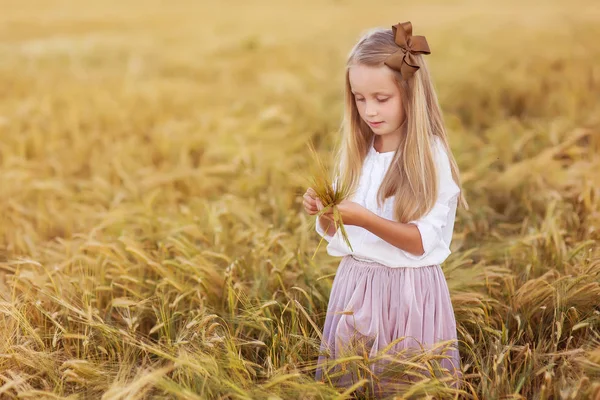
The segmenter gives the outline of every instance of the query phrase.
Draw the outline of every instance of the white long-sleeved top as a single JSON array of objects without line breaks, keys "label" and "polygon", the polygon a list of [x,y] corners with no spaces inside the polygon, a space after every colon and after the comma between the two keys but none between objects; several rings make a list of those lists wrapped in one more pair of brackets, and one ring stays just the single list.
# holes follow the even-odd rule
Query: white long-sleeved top
[{"label": "white long-sleeved top", "polygon": [[[448,157],[439,138],[433,137],[433,153],[437,169],[438,183],[438,197],[432,209],[419,219],[408,222],[415,224],[420,231],[424,252],[421,256],[401,249],[385,241],[364,228],[354,225],[345,225],[348,237],[354,251],[349,248],[343,239],[339,227],[334,236],[328,235],[321,227],[317,216],[316,231],[328,241],[327,253],[332,256],[352,255],[356,258],[366,261],[375,261],[393,268],[402,267],[418,267],[441,264],[451,253],[450,247],[460,189],[453,179]],[[379,153],[374,149],[372,141],[370,149],[364,162],[358,188],[351,200],[361,205],[381,217],[396,221],[393,212],[394,196],[387,198],[382,207],[378,207],[376,199],[377,192],[393,157],[395,151]]]}]

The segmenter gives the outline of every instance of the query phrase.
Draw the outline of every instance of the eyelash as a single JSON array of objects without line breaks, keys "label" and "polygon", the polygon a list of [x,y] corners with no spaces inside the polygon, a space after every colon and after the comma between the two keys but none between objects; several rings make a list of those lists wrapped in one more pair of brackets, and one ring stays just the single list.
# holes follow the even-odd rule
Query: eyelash
[{"label": "eyelash", "polygon": [[[387,99],[379,100],[378,101],[378,102],[383,103],[389,100],[389,98],[385,98]],[[361,102],[362,102],[365,100],[361,98],[362,99],[356,99],[356,101]]]}]

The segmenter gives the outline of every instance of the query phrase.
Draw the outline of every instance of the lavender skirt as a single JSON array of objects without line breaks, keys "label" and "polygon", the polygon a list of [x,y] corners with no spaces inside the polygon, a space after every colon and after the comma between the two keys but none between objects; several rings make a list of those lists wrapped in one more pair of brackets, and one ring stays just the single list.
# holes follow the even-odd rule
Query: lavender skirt
[{"label": "lavender skirt", "polygon": [[[332,285],[323,332],[315,378],[346,388],[366,377],[376,394],[392,393],[424,376],[431,377],[432,373],[439,378],[448,378],[449,386],[458,387],[462,377],[458,347],[455,317],[446,280],[441,267],[436,265],[413,268],[391,268],[376,262],[359,260],[351,256],[344,256],[340,263]],[[352,368],[352,360],[346,362],[341,360],[354,355],[353,359],[363,364],[363,368]],[[403,372],[408,369],[414,371],[416,363],[419,375]],[[388,347],[395,339],[400,339],[394,344]],[[369,371],[365,371],[365,365],[369,366]],[[365,357],[371,361],[365,363]]]}]

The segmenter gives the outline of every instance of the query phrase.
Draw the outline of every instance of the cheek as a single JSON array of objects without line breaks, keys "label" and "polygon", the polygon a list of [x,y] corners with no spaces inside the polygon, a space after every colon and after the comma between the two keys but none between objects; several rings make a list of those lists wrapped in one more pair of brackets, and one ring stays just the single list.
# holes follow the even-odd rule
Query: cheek
[{"label": "cheek", "polygon": [[394,119],[401,119],[404,113],[402,108],[401,105],[400,101],[396,100],[394,101],[390,101],[388,105],[387,103],[385,109],[387,115]]},{"label": "cheek", "polygon": [[363,102],[355,102],[355,104],[360,116],[363,116],[365,111],[365,103]]}]

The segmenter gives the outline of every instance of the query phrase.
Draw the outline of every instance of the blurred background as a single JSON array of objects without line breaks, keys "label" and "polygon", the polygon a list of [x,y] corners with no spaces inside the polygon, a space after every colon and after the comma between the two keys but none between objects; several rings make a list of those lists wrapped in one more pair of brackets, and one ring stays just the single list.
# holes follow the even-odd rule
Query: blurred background
[{"label": "blurred background", "polygon": [[341,123],[345,57],[364,30],[411,20],[415,35],[425,35],[433,52],[427,56],[471,209],[459,209],[450,258],[443,265],[455,308],[467,387],[457,394],[438,381],[417,383],[408,398],[437,394],[438,398],[586,398],[600,392],[600,255],[597,245],[600,234],[600,4],[597,0],[503,1],[274,1],[0,1],[0,325],[0,395],[7,397],[80,398],[331,398],[339,392],[312,379],[331,283],[340,259],[326,255],[325,246],[311,259],[319,239],[300,203],[306,186],[302,178],[311,160],[305,144],[311,140],[329,163]]}]

